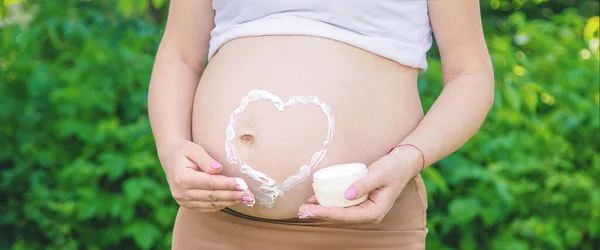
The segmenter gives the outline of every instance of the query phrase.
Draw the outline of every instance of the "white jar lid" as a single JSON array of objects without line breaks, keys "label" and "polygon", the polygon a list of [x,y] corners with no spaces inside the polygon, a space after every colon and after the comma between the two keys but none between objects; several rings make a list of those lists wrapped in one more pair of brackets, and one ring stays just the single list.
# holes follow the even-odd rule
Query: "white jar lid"
[{"label": "white jar lid", "polygon": [[367,175],[367,166],[362,163],[345,163],[331,166],[321,169],[317,171],[313,174],[313,182],[316,184],[326,184],[331,182],[340,184],[348,182],[353,182]]}]

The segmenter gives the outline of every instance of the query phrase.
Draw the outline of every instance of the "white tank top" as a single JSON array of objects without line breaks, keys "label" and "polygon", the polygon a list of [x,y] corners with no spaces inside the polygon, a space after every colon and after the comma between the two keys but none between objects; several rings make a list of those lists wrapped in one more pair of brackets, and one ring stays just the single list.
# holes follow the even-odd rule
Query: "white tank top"
[{"label": "white tank top", "polygon": [[271,35],[308,35],[328,38],[349,44],[381,56],[388,58],[401,64],[423,70],[427,69],[426,53],[431,48],[432,40],[427,4],[426,0],[213,0],[212,6],[215,11],[214,28],[211,32],[209,55],[209,60],[223,44],[233,39],[250,36]]}]

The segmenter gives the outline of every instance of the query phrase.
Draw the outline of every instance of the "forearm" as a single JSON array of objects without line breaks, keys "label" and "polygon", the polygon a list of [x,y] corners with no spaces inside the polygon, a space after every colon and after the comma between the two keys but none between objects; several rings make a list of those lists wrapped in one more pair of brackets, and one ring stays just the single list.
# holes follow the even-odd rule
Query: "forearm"
[{"label": "forearm", "polygon": [[160,157],[170,148],[174,145],[186,140],[191,140],[191,118],[193,101],[197,85],[200,78],[201,72],[195,71],[182,60],[173,54],[159,51],[157,54],[151,78],[148,95],[148,112],[151,126],[159,156]]},{"label": "forearm", "polygon": [[[442,92],[418,126],[400,144],[414,144],[422,150],[425,160],[424,166],[428,166],[447,156],[458,149],[470,139],[477,131],[480,128],[493,104],[494,94],[493,76],[489,74],[464,74],[447,83]],[[421,158],[418,156],[419,162],[417,172],[421,170]]]}]

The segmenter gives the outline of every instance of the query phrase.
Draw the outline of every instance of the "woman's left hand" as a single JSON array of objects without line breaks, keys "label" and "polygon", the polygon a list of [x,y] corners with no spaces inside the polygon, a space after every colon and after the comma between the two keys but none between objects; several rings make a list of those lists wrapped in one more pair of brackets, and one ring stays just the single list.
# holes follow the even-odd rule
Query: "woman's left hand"
[{"label": "woman's left hand", "polygon": [[407,147],[401,147],[396,149],[390,154],[384,156],[372,164],[368,168],[368,175],[352,184],[347,190],[344,197],[349,200],[357,199],[369,193],[369,198],[361,204],[344,208],[329,208],[318,205],[318,201],[314,195],[309,199],[310,204],[305,204],[300,207],[298,215],[300,219],[306,219],[310,218],[341,222],[346,223],[380,223],[392,207],[394,203],[410,179],[417,175],[421,168],[422,160],[419,152],[413,148]]}]

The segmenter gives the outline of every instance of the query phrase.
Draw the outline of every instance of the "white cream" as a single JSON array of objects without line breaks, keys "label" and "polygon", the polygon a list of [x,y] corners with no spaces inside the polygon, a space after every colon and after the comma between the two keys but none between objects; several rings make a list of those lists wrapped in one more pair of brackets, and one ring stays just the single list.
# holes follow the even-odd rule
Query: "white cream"
[{"label": "white cream", "polygon": [[[262,194],[255,193],[255,198],[263,205],[267,207],[273,207],[276,199],[299,183],[305,181],[310,175],[313,169],[316,167],[326,154],[328,145],[332,140],[334,129],[334,119],[332,115],[330,106],[315,96],[295,96],[291,98],[284,103],[280,97],[265,90],[253,89],[241,100],[239,107],[234,110],[230,116],[230,121],[226,129],[226,140],[225,144],[226,158],[229,163],[240,166],[240,171],[259,183]],[[321,110],[327,118],[328,124],[327,136],[322,145],[322,148],[313,154],[309,163],[300,167],[298,173],[287,178],[279,185],[276,181],[265,174],[254,169],[238,156],[237,152],[238,150],[233,143],[236,135],[234,127],[236,122],[235,117],[243,112],[250,103],[259,100],[268,100],[272,102],[273,106],[280,111],[284,111],[286,107],[297,104],[313,104],[319,106]]]},{"label": "white cream", "polygon": [[[237,177],[235,177],[236,184],[245,192],[249,192],[249,190],[248,186],[245,181],[241,178]],[[255,204],[255,200],[253,200],[251,204],[247,204],[245,205],[251,207]]]},{"label": "white cream", "polygon": [[244,191],[248,191],[248,186],[245,181],[241,178],[237,177],[235,177],[236,184]]},{"label": "white cream", "polygon": [[368,197],[368,194],[354,200],[348,200],[344,197],[346,191],[354,182],[368,175],[368,170],[365,164],[359,163],[345,163],[324,168],[318,171],[313,174],[313,189],[316,197],[320,205],[324,207],[345,207],[357,205],[365,201]]}]

